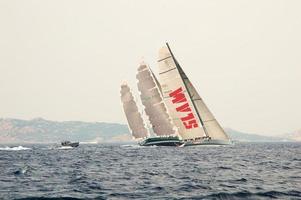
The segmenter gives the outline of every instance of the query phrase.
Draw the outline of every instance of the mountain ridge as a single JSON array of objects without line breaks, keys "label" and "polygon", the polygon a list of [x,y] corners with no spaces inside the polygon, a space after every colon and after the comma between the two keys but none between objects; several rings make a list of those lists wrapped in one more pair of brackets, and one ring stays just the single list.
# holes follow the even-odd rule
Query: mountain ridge
[{"label": "mountain ridge", "polygon": [[[0,143],[58,143],[63,140],[67,140],[94,143],[124,142],[131,142],[132,140],[127,125],[118,123],[96,122],[70,121],[53,121],[40,118],[35,118],[30,120],[26,120],[10,118],[0,118]],[[225,130],[232,140],[243,142],[270,142],[293,141],[301,141],[301,130],[298,132],[290,134],[285,134],[289,137],[274,137],[258,135],[258,134],[245,133],[229,128],[225,128]]]}]

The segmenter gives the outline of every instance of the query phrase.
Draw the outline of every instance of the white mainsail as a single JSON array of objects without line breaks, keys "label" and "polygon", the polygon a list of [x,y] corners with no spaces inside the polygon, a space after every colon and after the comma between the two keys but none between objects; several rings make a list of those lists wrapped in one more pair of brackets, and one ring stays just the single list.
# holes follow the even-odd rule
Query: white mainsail
[{"label": "white mainsail", "polygon": [[121,100],[123,104],[123,108],[128,122],[128,125],[133,137],[136,139],[144,138],[148,136],[149,135],[147,129],[146,129],[141,115],[138,110],[136,103],[129,87],[126,83],[125,83],[121,85]]},{"label": "white mainsail", "polygon": [[[158,59],[159,67],[160,80],[161,84],[163,93],[169,109],[172,116],[176,120],[175,123],[179,129],[179,132],[183,139],[194,139],[198,137],[207,136],[211,137],[211,139],[222,140],[229,140],[229,138],[224,131],[206,105],[180,66],[177,62],[169,48],[164,47],[159,50],[159,61]],[[190,117],[183,117],[183,115],[190,115]]]},{"label": "white mainsail", "polygon": [[145,63],[141,63],[138,69],[137,77],[138,81],[138,89],[140,92],[140,96],[143,104],[145,108],[145,112],[148,117],[153,129],[154,133],[159,136],[168,135],[172,135],[176,134],[176,129],[171,120],[168,114],[167,109],[162,98],[161,93],[161,88],[154,75],[149,68]]},{"label": "white mainsail", "polygon": [[158,62],[159,68],[159,80],[161,84],[162,93],[170,115],[174,123],[178,129],[179,133],[184,140],[191,139],[199,138],[205,136],[204,130],[198,118],[197,113],[194,107],[181,76],[180,75],[176,65],[169,50],[165,47],[160,49]]}]

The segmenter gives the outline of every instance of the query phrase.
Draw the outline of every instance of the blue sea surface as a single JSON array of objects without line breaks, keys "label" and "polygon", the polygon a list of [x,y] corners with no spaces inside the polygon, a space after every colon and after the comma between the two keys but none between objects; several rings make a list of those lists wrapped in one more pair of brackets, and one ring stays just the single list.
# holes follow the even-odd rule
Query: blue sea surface
[{"label": "blue sea surface", "polygon": [[131,199],[224,199],[228,200],[239,199],[301,199],[301,143],[264,143],[258,144],[246,143],[227,146],[198,146],[179,148],[181,147],[141,147],[137,145],[119,145],[115,144],[81,145],[77,148],[71,149],[63,149],[50,145],[27,145],[11,147],[0,145],[0,199]]}]

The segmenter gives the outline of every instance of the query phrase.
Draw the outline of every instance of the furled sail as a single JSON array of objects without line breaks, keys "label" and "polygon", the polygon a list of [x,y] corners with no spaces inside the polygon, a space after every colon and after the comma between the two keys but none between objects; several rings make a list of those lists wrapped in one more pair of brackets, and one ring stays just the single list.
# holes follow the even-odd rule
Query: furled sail
[{"label": "furled sail", "polygon": [[138,89],[140,92],[140,96],[143,104],[145,108],[145,112],[148,117],[153,129],[154,133],[159,136],[168,135],[172,135],[176,134],[175,126],[173,125],[171,120],[168,114],[167,109],[163,101],[161,94],[161,88],[154,75],[150,69],[145,63],[141,63],[138,69],[137,77],[138,81]]},{"label": "furled sail", "polygon": [[148,132],[144,124],[143,119],[141,115],[138,110],[136,103],[129,87],[127,84],[122,84],[121,87],[121,100],[123,104],[123,108],[128,122],[128,125],[133,137],[136,139],[144,138],[148,136]]},{"label": "furled sail", "polygon": [[180,134],[184,140],[188,139],[192,139],[199,138],[205,136],[204,130],[198,118],[197,113],[192,102],[190,97],[187,91],[186,86],[183,81],[175,62],[168,48],[165,47],[160,49],[158,62],[159,68],[159,80],[161,84],[162,91],[165,103],[166,103],[169,113]]},{"label": "furled sail", "polygon": [[[174,71],[173,74],[176,78],[178,82],[181,82],[186,90],[185,98],[189,98],[191,102],[191,106],[193,107],[195,116],[198,120],[197,120],[201,125],[197,127],[202,127],[203,131],[201,133],[214,139],[221,140],[229,140],[229,138],[224,131],[206,105],[190,81],[174,57],[170,49],[165,47],[160,50],[159,61],[159,66],[163,69],[160,74],[162,76],[162,80],[166,79],[169,76],[173,75],[166,70]],[[166,86],[171,85],[167,81]],[[164,60],[169,60],[169,64],[167,61]],[[163,88],[163,83],[162,86]]]}]

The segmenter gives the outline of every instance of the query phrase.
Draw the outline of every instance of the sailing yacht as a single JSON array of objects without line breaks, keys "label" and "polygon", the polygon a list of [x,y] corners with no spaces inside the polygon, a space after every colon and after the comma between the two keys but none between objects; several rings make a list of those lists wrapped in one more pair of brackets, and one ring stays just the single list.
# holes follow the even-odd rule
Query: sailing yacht
[{"label": "sailing yacht", "polygon": [[178,128],[178,132],[185,144],[185,146],[196,145],[224,145],[231,144],[230,139],[225,132],[206,105],[185,73],[177,61],[167,42],[165,47],[161,48],[159,51],[158,65],[159,69],[159,80],[164,101],[167,107],[174,124]]},{"label": "sailing yacht", "polygon": [[148,66],[142,61],[138,69],[137,77],[138,83],[137,82],[138,89],[140,93],[140,98],[142,103],[144,107],[144,112],[147,116],[150,123],[152,132],[153,133],[151,136],[149,129],[146,129],[143,117],[139,111],[137,104],[128,85],[125,83],[121,85],[121,101],[122,101],[124,110],[132,136],[142,146],[150,146],[154,145],[159,146],[178,146],[183,144],[181,139],[176,132],[176,128],[169,117],[165,104],[161,95],[160,88],[159,84],[154,75]]},{"label": "sailing yacht", "polygon": [[140,65],[136,77],[138,81],[137,85],[140,94],[140,98],[146,115],[151,126],[152,133],[146,128],[145,123],[131,92],[130,87],[126,84],[121,84],[121,99],[130,130],[134,139],[138,140],[138,143],[143,146],[157,145],[158,146],[177,146],[208,145],[226,145],[231,144],[230,139],[217,121],[204,102],[175,58],[167,42],[165,47],[161,48],[159,51],[158,65],[159,69],[159,81],[148,65],[143,62]]}]

